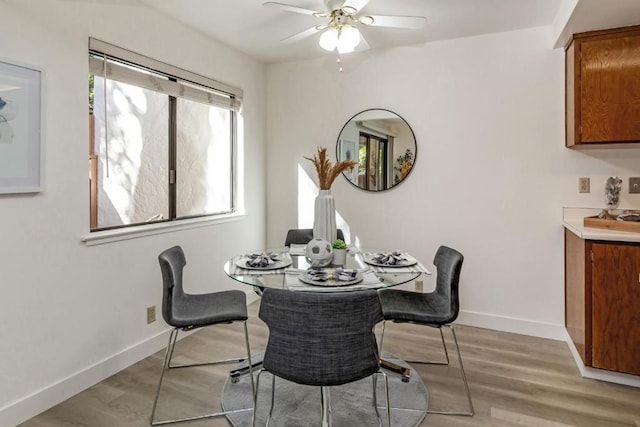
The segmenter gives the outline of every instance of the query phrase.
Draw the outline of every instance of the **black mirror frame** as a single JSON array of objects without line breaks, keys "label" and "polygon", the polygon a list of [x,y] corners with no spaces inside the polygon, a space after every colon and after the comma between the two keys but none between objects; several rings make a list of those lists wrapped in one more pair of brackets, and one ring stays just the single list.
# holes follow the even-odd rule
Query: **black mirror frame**
[{"label": "black mirror frame", "polygon": [[363,188],[356,184],[347,177],[343,171],[342,176],[353,186],[360,190],[372,193],[379,193],[391,190],[395,188],[407,180],[414,168],[417,159],[418,149],[417,139],[413,130],[406,120],[401,116],[393,111],[383,108],[368,108],[370,109],[363,110],[353,115],[342,127],[338,135],[336,143],[336,159],[341,162],[340,153],[340,138],[346,126],[354,120],[358,115],[371,111],[385,111],[395,115],[403,121],[410,131],[414,142],[414,146],[413,165],[405,177],[399,182],[388,187],[388,188],[380,190],[372,190]]}]

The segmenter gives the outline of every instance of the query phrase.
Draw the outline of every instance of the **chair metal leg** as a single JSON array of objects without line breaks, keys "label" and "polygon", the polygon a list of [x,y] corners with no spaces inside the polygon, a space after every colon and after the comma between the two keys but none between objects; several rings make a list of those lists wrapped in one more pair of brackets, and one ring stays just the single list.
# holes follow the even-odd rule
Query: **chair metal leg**
[{"label": "chair metal leg", "polygon": [[383,427],[382,420],[379,411],[377,403],[377,375],[382,375],[384,379],[385,387],[385,395],[387,414],[387,426],[391,427],[391,410],[389,394],[388,379],[387,375],[384,372],[380,371],[372,375],[373,385],[373,402],[379,427]]},{"label": "chair metal leg", "polygon": [[[256,423],[256,415],[257,409],[258,395],[260,380],[261,374],[266,371],[264,369],[260,369],[258,372],[256,380],[256,385],[254,397],[254,410],[252,416],[252,427],[255,427]],[[273,386],[272,389],[273,391]],[[268,419],[267,422],[268,424]]]},{"label": "chair metal leg", "polygon": [[[453,325],[447,324],[447,325],[437,326],[440,331],[441,339],[446,358],[446,362],[423,361],[407,360],[408,363],[439,365],[449,365],[450,361],[447,348],[442,329],[443,326],[447,327],[451,330],[458,357],[462,379],[464,384],[469,410],[467,411],[440,411],[427,409],[427,413],[450,415],[473,416],[474,412],[471,395],[462,360],[457,339]],[[383,335],[384,333],[384,327],[385,323],[383,321]],[[382,351],[382,346],[380,346],[380,354]]]},{"label": "chair metal leg", "polygon": [[[171,361],[173,354],[178,333],[176,331],[176,338],[174,338],[170,353],[169,354],[169,362],[168,369],[173,369],[193,367],[215,365],[219,364],[238,363],[244,362],[246,360],[250,359],[250,357],[239,357],[221,360],[188,364],[175,365],[171,365]],[[248,334],[246,328],[246,322],[243,322],[245,326],[245,338],[248,339]],[[187,331],[190,329],[182,329],[183,331]]]},{"label": "chair metal leg", "polygon": [[379,346],[378,351],[381,358],[382,353],[383,343],[385,330],[386,324],[386,320],[383,320],[382,325],[382,331]]},{"label": "chair metal leg", "polygon": [[171,332],[169,337],[169,341],[166,350],[161,373],[153,404],[150,422],[151,422],[151,425],[155,425],[154,422],[155,414],[157,406],[157,402],[159,397],[160,391],[164,376],[166,370],[169,363],[170,356],[172,352],[172,348],[175,343],[175,338],[177,337],[178,329],[174,328]]},{"label": "chair metal leg", "polygon": [[444,350],[446,361],[447,362],[427,361],[412,360],[408,360],[405,362],[412,363],[424,364],[441,365],[449,365],[450,363],[447,346],[446,345],[443,333],[442,328],[441,326],[436,327],[438,328],[440,333],[442,345]]},{"label": "chair metal leg", "polygon": [[462,411],[447,411],[427,410],[427,413],[442,414],[447,415],[474,416],[474,410],[471,397],[470,391],[463,364],[456,335],[454,330],[453,325],[444,325],[449,327],[452,333],[460,367],[461,375],[464,385],[469,408],[469,410],[464,412]]},{"label": "chair metal leg", "polygon": [[272,374],[272,378],[271,397],[271,403],[269,412],[265,426],[265,427],[269,427],[268,426],[272,417],[272,413],[274,408],[275,398],[275,375]]},{"label": "chair metal leg", "polygon": [[[169,342],[166,350],[161,373],[153,404],[150,422],[152,426],[169,424],[187,421],[197,420],[207,418],[212,418],[225,416],[229,414],[251,411],[255,408],[256,394],[251,366],[251,358],[247,324],[244,320],[245,339],[247,351],[247,357],[200,363],[170,366],[176,342],[179,328],[174,328],[171,332],[169,338]],[[155,421],[155,416],[156,410],[164,375],[167,369],[191,367],[239,362],[248,360],[250,369],[249,375],[251,377],[253,408],[246,408],[237,410],[212,413],[197,416],[159,421]]]},{"label": "chair metal leg", "polygon": [[322,418],[321,427],[332,427],[332,418],[331,401],[330,388],[325,386],[320,387],[321,395],[321,414]]}]

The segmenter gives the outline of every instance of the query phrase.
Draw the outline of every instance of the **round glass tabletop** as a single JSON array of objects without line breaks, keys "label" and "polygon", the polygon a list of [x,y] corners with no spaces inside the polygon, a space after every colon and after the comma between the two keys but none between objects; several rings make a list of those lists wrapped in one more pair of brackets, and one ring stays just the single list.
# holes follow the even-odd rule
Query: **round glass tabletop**
[{"label": "round glass tabletop", "polygon": [[[304,247],[294,247],[270,248],[263,251],[255,251],[271,254],[280,262],[263,269],[242,267],[242,260],[246,259],[248,255],[244,254],[233,257],[224,264],[224,271],[229,277],[241,283],[256,287],[325,292],[338,291],[354,291],[366,289],[378,289],[395,286],[415,280],[423,273],[430,274],[425,268],[418,263],[404,266],[378,266],[370,264],[364,261],[370,259],[371,255],[380,253],[384,251],[351,247],[349,248],[343,268],[356,270],[364,276],[362,281],[349,286],[315,286],[299,280],[299,275],[309,269],[310,265],[304,257]],[[330,265],[324,268],[330,269],[339,267]]]}]

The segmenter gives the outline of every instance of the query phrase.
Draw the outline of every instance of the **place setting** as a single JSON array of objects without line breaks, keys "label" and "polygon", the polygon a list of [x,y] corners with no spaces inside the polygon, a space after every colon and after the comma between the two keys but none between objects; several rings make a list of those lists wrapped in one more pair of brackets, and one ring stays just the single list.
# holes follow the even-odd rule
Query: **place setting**
[{"label": "place setting", "polygon": [[371,252],[358,254],[363,263],[367,264],[374,272],[381,273],[404,273],[408,272],[413,273],[420,273],[431,274],[417,259],[405,252],[395,251],[391,251],[389,252]]},{"label": "place setting", "polygon": [[369,268],[359,269],[350,269],[338,267],[319,268],[316,267],[305,270],[300,270],[286,269],[286,283],[289,290],[294,291],[331,292],[362,290],[376,288],[380,286],[380,282],[373,272]]},{"label": "place setting", "polygon": [[255,252],[247,255],[245,254],[239,256],[234,260],[231,274],[282,274],[280,270],[290,266],[292,264],[292,260],[289,254],[272,252]]}]

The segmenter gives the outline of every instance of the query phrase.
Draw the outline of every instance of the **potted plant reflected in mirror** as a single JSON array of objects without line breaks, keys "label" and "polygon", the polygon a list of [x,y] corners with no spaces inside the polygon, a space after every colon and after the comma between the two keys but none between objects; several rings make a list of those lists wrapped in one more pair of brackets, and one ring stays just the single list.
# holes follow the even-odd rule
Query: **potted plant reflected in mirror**
[{"label": "potted plant reflected in mirror", "polygon": [[333,255],[332,264],[338,266],[343,266],[346,262],[347,246],[345,242],[341,239],[336,239],[332,245],[333,251]]}]

